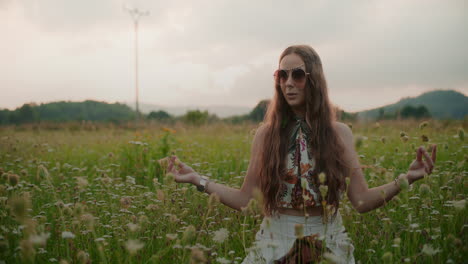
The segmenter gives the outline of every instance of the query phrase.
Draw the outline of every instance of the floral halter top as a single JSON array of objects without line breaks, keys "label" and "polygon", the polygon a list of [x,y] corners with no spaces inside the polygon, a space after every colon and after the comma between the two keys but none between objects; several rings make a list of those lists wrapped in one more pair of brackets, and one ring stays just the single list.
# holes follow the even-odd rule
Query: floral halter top
[{"label": "floral halter top", "polygon": [[314,183],[313,178],[317,177],[313,173],[315,166],[315,160],[312,156],[309,145],[308,147],[310,131],[305,120],[296,117],[296,123],[292,131],[287,158],[286,170],[286,174],[281,182],[279,193],[279,207],[288,208],[301,209],[305,207],[320,206],[318,186]]}]

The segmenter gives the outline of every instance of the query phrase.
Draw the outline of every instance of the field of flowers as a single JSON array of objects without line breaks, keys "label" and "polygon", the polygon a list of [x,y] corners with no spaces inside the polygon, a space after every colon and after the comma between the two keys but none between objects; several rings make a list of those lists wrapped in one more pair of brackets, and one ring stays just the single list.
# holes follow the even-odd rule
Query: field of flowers
[{"label": "field of flowers", "polygon": [[[84,128],[66,127],[54,130],[42,129],[0,128],[0,263],[241,263],[252,244],[262,218],[256,207],[239,212],[220,204],[216,197],[197,192],[194,186],[176,183],[164,173],[157,160],[173,153],[200,173],[210,176],[214,181],[234,187],[240,187],[246,172],[250,156],[250,145],[257,126],[216,124],[199,127],[177,125],[170,128],[150,126],[134,130],[115,127],[88,126]],[[466,122],[430,121],[422,123],[402,122],[351,124],[364,172],[370,188],[386,183],[405,171],[415,156],[415,148],[420,145],[438,144],[438,153],[436,167],[433,174],[405,189],[384,207],[365,214],[357,213],[346,198],[340,208],[346,229],[355,246],[355,258],[360,263],[466,263],[468,256],[468,216],[466,202],[468,191],[468,146],[465,138]]]}]

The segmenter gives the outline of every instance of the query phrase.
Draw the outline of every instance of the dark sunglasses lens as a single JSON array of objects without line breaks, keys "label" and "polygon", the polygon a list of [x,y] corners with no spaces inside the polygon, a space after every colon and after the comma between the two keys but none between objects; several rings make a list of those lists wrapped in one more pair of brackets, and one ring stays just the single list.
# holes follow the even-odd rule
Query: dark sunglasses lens
[{"label": "dark sunglasses lens", "polygon": [[275,80],[277,83],[286,81],[288,76],[287,72],[284,70],[277,70],[275,73]]},{"label": "dark sunglasses lens", "polygon": [[300,69],[296,69],[292,71],[292,78],[296,81],[301,81],[305,78],[306,74],[304,71],[305,70]]}]

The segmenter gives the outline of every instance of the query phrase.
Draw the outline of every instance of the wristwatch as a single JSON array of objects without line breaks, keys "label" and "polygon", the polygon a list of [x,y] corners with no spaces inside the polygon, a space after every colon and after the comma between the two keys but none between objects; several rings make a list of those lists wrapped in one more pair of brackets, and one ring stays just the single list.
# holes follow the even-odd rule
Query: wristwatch
[{"label": "wristwatch", "polygon": [[205,192],[207,184],[208,184],[209,180],[207,177],[203,176],[200,177],[199,185],[197,185],[197,190],[201,192]]}]

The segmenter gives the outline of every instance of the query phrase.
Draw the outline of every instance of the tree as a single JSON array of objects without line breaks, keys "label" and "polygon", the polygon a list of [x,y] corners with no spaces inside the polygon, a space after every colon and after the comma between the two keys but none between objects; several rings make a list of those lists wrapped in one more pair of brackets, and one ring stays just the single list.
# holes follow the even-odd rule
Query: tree
[{"label": "tree", "polygon": [[270,100],[261,100],[256,106],[250,113],[249,115],[249,119],[256,122],[260,122],[264,120],[264,117],[266,113]]},{"label": "tree", "polygon": [[167,120],[171,118],[171,116],[166,112],[162,110],[158,111],[152,111],[148,114],[147,118],[149,119],[162,120]]},{"label": "tree", "polygon": [[206,110],[202,112],[199,110],[194,110],[190,111],[186,111],[188,112],[183,116],[183,120],[188,123],[193,125],[197,125],[198,126],[206,123],[209,115],[207,110],[206,112]]}]

